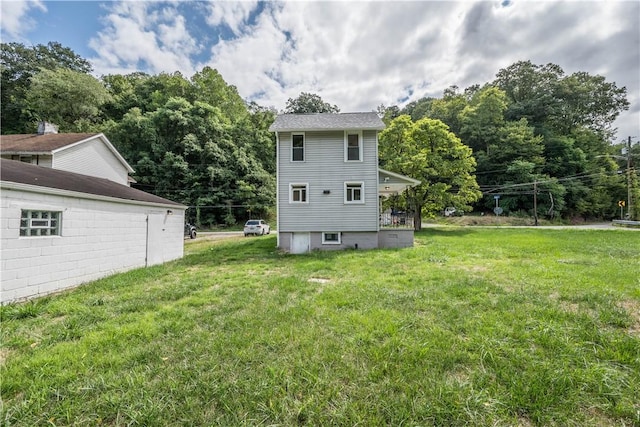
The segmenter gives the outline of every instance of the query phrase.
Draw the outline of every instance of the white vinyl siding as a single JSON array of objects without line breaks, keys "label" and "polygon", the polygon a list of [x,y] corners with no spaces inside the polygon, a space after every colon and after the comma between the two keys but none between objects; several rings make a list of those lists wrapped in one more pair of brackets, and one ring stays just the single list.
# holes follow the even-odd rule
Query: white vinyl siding
[{"label": "white vinyl siding", "polygon": [[103,178],[128,186],[128,173],[125,167],[107,146],[103,142],[100,138],[96,139],[54,152],[52,168]]},{"label": "white vinyl siding", "polygon": [[[287,232],[318,232],[318,243],[320,243],[320,234],[323,230],[358,231],[377,231],[379,223],[378,214],[378,164],[376,131],[362,131],[362,162],[344,162],[344,131],[305,131],[305,162],[291,162],[292,132],[278,132],[278,206],[279,212],[278,231]],[[344,204],[344,182],[362,182],[364,187],[363,198],[367,203]],[[307,196],[307,203],[290,204],[290,184],[308,183]]]}]

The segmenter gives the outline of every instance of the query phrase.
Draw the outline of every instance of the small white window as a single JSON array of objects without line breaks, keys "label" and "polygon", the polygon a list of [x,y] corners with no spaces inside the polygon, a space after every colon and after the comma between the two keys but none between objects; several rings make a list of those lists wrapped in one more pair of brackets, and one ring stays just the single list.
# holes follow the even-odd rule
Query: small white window
[{"label": "small white window", "polygon": [[20,236],[46,236],[61,235],[61,212],[51,211],[22,210],[21,214],[20,231]]},{"label": "small white window", "polygon": [[291,160],[297,162],[305,162],[305,153],[304,148],[305,142],[304,140],[306,135],[302,134],[292,134],[292,153]]},{"label": "small white window", "polygon": [[345,192],[344,203],[364,203],[364,182],[345,182]]},{"label": "small white window", "polygon": [[345,144],[345,161],[362,161],[362,132],[358,131],[345,131],[344,146]]},{"label": "small white window", "polygon": [[302,183],[300,184],[290,184],[290,203],[308,203],[308,183]]},{"label": "small white window", "polygon": [[341,244],[341,233],[339,232],[323,232],[322,235],[322,244]]}]

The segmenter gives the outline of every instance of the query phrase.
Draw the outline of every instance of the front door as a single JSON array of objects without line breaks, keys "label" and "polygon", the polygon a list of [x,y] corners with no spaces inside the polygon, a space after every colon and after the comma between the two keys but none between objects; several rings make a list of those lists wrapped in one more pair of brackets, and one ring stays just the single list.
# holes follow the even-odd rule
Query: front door
[{"label": "front door", "polygon": [[310,237],[310,233],[292,233],[291,242],[291,254],[298,254],[305,253],[309,251]]}]

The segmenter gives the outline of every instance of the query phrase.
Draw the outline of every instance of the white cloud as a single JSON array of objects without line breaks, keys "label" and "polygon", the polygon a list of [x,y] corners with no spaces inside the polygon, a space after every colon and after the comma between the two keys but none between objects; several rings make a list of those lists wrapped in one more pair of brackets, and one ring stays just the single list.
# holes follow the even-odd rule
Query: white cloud
[{"label": "white cloud", "polygon": [[4,33],[15,39],[22,39],[27,32],[33,28],[36,24],[35,20],[28,15],[32,10],[38,10],[42,12],[46,12],[47,8],[41,0],[28,1],[22,0],[14,0],[10,1],[4,1],[0,2],[0,27]]},{"label": "white cloud", "polygon": [[184,16],[179,13],[176,5],[147,2],[122,1],[112,4],[107,15],[103,19],[105,28],[89,41],[89,46],[96,51],[98,57],[90,58],[97,73],[101,74],[134,72],[142,69],[152,73],[182,71],[188,74],[194,73],[191,57],[199,49],[196,40],[189,34]]},{"label": "white cloud", "polygon": [[227,25],[234,34],[239,34],[246,24],[247,19],[258,4],[258,0],[246,0],[242,1],[217,1],[207,3],[206,9],[208,13],[206,20],[209,25],[216,26],[223,24]]},{"label": "white cloud", "polygon": [[[95,70],[117,72],[144,70],[152,73],[180,71],[189,75],[207,65],[217,69],[228,83],[235,85],[242,96],[266,106],[284,107],[287,99],[303,91],[316,93],[345,111],[370,111],[380,104],[402,104],[427,96],[439,97],[448,86],[455,85],[461,88],[492,81],[499,70],[521,60],[530,60],[535,64],[556,63],[568,74],[579,71],[603,75],[609,81],[627,87],[632,113],[625,113],[616,123],[622,134],[640,135],[640,33],[637,29],[640,3],[627,1],[515,1],[505,7],[500,0],[472,2],[427,1],[421,2],[268,2],[259,4],[255,1],[191,3],[118,2],[112,5],[105,19],[105,28],[90,43],[98,55],[93,61]],[[205,22],[209,29],[195,28]],[[196,41],[189,31],[200,36]]]}]

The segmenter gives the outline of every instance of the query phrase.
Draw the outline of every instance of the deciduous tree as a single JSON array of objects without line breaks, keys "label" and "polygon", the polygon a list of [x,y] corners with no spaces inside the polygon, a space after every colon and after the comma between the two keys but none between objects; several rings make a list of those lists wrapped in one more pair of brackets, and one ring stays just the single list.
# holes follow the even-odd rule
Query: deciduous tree
[{"label": "deciduous tree", "polygon": [[338,113],[340,110],[337,105],[332,105],[324,101],[319,95],[315,94],[302,92],[296,99],[289,98],[286,104],[285,113]]},{"label": "deciduous tree", "polygon": [[448,206],[454,206],[459,209],[470,210],[469,204],[477,200],[481,195],[473,173],[476,163],[470,148],[464,145],[457,136],[450,132],[447,126],[439,120],[424,118],[415,122],[407,115],[401,115],[392,121],[387,129],[380,133],[380,159],[384,168],[420,180],[421,184],[407,190],[406,199],[415,215],[414,225],[416,230],[421,230],[421,214],[432,215]]}]

